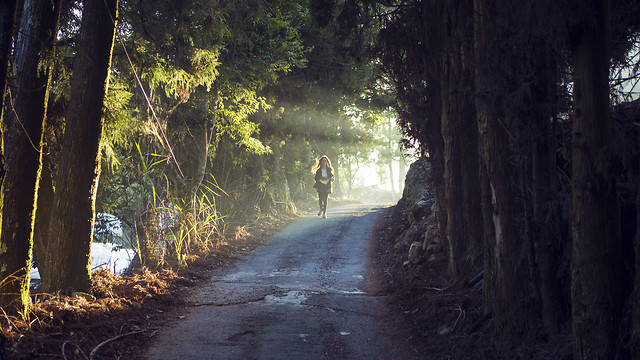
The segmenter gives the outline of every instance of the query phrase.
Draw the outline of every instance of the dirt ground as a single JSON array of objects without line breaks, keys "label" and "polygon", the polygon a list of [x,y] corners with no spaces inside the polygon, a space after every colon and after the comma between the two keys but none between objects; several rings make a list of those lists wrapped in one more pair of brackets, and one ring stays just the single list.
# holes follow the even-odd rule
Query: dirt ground
[{"label": "dirt ground", "polygon": [[[140,359],[146,346],[159,328],[180,320],[176,316],[185,305],[184,301],[189,291],[208,280],[212,270],[235,261],[269,239],[277,231],[295,220],[296,216],[256,218],[251,225],[243,227],[236,240],[221,248],[214,254],[203,256],[191,263],[187,270],[153,272],[143,269],[125,277],[114,276],[105,271],[95,275],[93,294],[97,299],[88,299],[64,296],[42,300],[36,299],[29,322],[3,320],[0,359]],[[406,265],[408,246],[396,247],[394,239],[403,231],[402,214],[393,207],[385,209],[373,234],[372,259],[379,283],[376,287],[388,301],[390,321],[399,322],[409,330],[412,350],[426,359],[497,359],[492,343],[491,319],[482,315],[482,291],[480,287],[468,287],[461,283],[450,283],[445,276],[447,260],[444,255],[434,261],[415,265]],[[566,359],[571,350],[561,338],[540,348],[540,341],[535,339],[529,344],[519,345],[511,358],[534,359]]]},{"label": "dirt ground", "polygon": [[543,332],[526,334],[524,341],[500,352],[495,347],[493,323],[490,315],[484,316],[483,305],[482,283],[476,286],[468,286],[467,281],[451,282],[446,276],[448,259],[445,252],[440,253],[435,261],[417,265],[407,264],[409,245],[394,246],[395,240],[404,230],[403,213],[396,207],[387,208],[377,227],[374,246],[377,250],[375,255],[386,291],[392,295],[388,305],[396,315],[402,317],[406,327],[412,332],[416,349],[427,359],[454,359],[458,360],[497,359],[546,359],[568,360],[572,359],[572,352],[570,330],[566,328],[552,340],[539,335]]},{"label": "dirt ground", "polygon": [[425,359],[493,359],[490,347],[482,345],[483,326],[487,323],[482,314],[481,298],[482,294],[480,287],[473,288],[465,287],[461,284],[451,283],[445,278],[447,263],[446,255],[442,254],[433,261],[416,265],[407,263],[408,245],[396,246],[395,240],[404,230],[403,214],[395,206],[385,210],[377,226],[374,236],[375,262],[381,265],[377,268],[385,292],[390,294],[388,306],[394,316],[400,317],[411,333],[414,350],[422,354]]}]

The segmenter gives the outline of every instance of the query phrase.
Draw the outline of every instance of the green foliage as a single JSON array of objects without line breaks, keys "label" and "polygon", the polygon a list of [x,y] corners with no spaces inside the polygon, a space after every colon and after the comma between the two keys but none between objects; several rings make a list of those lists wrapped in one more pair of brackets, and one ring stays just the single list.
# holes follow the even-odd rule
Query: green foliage
[{"label": "green foliage", "polygon": [[102,145],[102,150],[105,155],[103,161],[105,161],[111,171],[121,164],[118,156],[116,147],[129,141],[138,132],[142,130],[142,123],[133,116],[134,111],[128,105],[133,94],[128,89],[126,85],[119,81],[121,79],[111,79],[105,102],[104,135]]},{"label": "green foliage", "polygon": [[[306,196],[310,165],[317,155],[327,153],[342,167],[342,156],[366,159],[375,145],[375,110],[365,110],[374,88],[370,81],[375,78],[365,52],[370,36],[360,31],[347,31],[343,24],[334,19],[324,28],[314,24],[307,0],[281,0],[266,2],[191,0],[178,2],[167,0],[126,0],[121,3],[120,41],[115,44],[110,87],[107,100],[103,149],[103,171],[96,208],[122,219],[131,242],[140,242],[139,253],[147,264],[163,264],[169,255],[182,265],[194,245],[206,248],[220,230],[221,212],[239,211],[244,200],[250,209],[266,201],[278,201],[290,206],[292,197]],[[69,19],[65,35],[72,36],[74,31],[73,19]],[[58,96],[67,94],[64,81],[58,81]],[[201,182],[214,176],[221,181],[214,186]],[[160,226],[169,216],[175,224],[169,227]],[[143,89],[136,83],[134,71],[140,77]],[[187,173],[180,176],[174,161]],[[201,166],[199,153],[206,156],[206,162]],[[348,8],[345,2],[335,14]],[[366,99],[361,95],[365,90],[369,92]],[[61,70],[60,80],[66,76]]]}]

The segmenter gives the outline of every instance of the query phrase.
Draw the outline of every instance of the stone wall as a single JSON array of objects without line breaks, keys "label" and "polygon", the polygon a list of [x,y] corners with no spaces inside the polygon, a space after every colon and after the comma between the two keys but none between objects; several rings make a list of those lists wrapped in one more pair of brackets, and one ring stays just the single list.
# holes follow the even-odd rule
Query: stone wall
[{"label": "stone wall", "polygon": [[443,246],[440,235],[441,233],[437,225],[438,206],[430,186],[430,179],[429,164],[426,158],[421,158],[412,163],[405,179],[403,194],[396,207],[396,211],[402,211],[405,229],[396,240],[396,247],[409,246],[409,252],[406,264],[417,264],[427,261],[435,261],[437,254],[442,252]]}]

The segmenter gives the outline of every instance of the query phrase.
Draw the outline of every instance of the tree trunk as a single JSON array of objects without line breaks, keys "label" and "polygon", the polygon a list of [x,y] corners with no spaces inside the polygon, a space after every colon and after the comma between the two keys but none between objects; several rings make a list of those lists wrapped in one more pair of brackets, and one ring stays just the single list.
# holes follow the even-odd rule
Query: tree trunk
[{"label": "tree trunk", "polygon": [[54,194],[52,173],[51,168],[49,151],[48,146],[43,144],[43,150],[41,170],[41,175],[38,192],[37,205],[38,210],[36,215],[34,229],[33,252],[33,260],[38,269],[41,279],[46,279],[53,276],[47,264],[48,243],[49,239],[48,235]]},{"label": "tree trunk", "polygon": [[573,196],[571,286],[572,320],[574,359],[610,359],[614,357],[620,306],[619,302],[620,256],[619,218],[614,179],[597,171],[602,149],[611,141],[611,127],[609,113],[609,89],[608,85],[609,63],[608,41],[610,14],[610,0],[591,0],[584,5],[585,13],[582,17],[582,23],[576,27],[571,48],[571,55],[574,72],[574,89],[573,100],[574,114],[572,128],[572,192]]},{"label": "tree trunk", "polygon": [[533,240],[535,263],[541,307],[541,316],[548,335],[555,336],[560,330],[561,322],[566,320],[566,314],[563,314],[561,302],[561,287],[557,278],[559,263],[557,254],[562,251],[560,242],[561,234],[561,217],[562,201],[557,201],[558,197],[562,192],[555,178],[556,164],[555,153],[557,146],[555,139],[552,119],[553,113],[549,106],[545,106],[553,101],[557,65],[553,58],[554,54],[548,52],[543,39],[534,45],[534,53],[536,57],[533,76],[531,77],[532,89],[532,104],[537,104],[530,112],[531,118],[528,122],[532,127],[531,133],[532,141],[530,153],[532,164],[531,186],[532,226],[530,234]]},{"label": "tree trunk", "polygon": [[[16,16],[18,0],[7,0],[0,3],[0,119],[4,119],[4,100],[8,79],[8,73],[9,61],[11,53],[11,49],[14,25]],[[0,208],[2,203],[0,202]]]},{"label": "tree trunk", "polygon": [[[634,286],[631,298],[632,320],[632,329],[630,345],[630,352],[634,354],[634,359],[636,360],[640,359],[640,178],[636,177],[637,188],[636,201],[636,229],[634,249],[635,259]],[[638,168],[640,168],[640,161],[637,161]]]},{"label": "tree trunk", "polygon": [[445,22],[444,37],[447,43],[447,52],[444,56],[443,91],[442,135],[444,140],[445,174],[445,188],[447,201],[449,254],[449,275],[455,278],[468,276],[482,268],[482,217],[480,205],[480,182],[478,170],[478,160],[477,131],[475,105],[472,99],[473,79],[471,48],[472,35],[470,31],[473,14],[472,0],[448,4],[445,8]]},{"label": "tree trunk", "polygon": [[[10,60],[14,25],[17,11],[17,0],[10,0],[0,3],[0,188],[4,180],[5,173],[4,162],[4,155],[3,136],[2,132],[5,124],[5,97],[8,80],[9,58]],[[0,225],[2,218],[3,194],[0,190]]]},{"label": "tree trunk", "polygon": [[490,247],[486,250],[489,257],[484,263],[491,267],[485,269],[485,298],[490,302],[498,341],[496,344],[499,352],[508,353],[512,344],[520,341],[528,329],[536,325],[538,316],[531,299],[529,288],[531,282],[527,257],[522,255],[527,253],[520,231],[521,224],[517,221],[523,217],[521,203],[518,202],[518,192],[515,186],[518,182],[515,177],[519,170],[512,167],[509,161],[511,151],[504,116],[499,109],[503,107],[497,94],[492,91],[493,87],[507,76],[496,61],[496,57],[490,55],[496,52],[496,25],[496,2],[492,0],[474,0],[476,37],[475,41],[476,59],[490,59],[478,63],[476,69],[477,112],[482,154],[483,170],[486,177],[483,181],[483,211],[492,217],[485,222],[485,243]]},{"label": "tree trunk", "polygon": [[61,153],[61,160],[56,178],[56,187],[51,220],[49,228],[50,246],[48,264],[56,276],[43,283],[45,291],[61,290],[70,287],[82,291],[88,291],[90,284],[90,252],[95,214],[95,199],[100,171],[100,145],[103,132],[104,100],[108,85],[108,78],[115,33],[115,20],[117,16],[117,0],[86,0],[84,4],[78,54],[75,60],[72,82],[71,98],[68,109],[67,122]]},{"label": "tree trunk", "polygon": [[6,311],[25,310],[28,302],[34,220],[35,216],[37,192],[40,173],[42,131],[45,119],[50,77],[50,66],[53,55],[53,47],[59,14],[60,2],[25,0],[23,9],[19,35],[16,42],[14,64],[18,87],[8,100],[11,113],[5,115],[3,141],[6,160],[5,166],[6,174],[2,187],[3,200],[0,262],[3,266],[0,270],[0,279],[13,279],[3,286],[0,304]]},{"label": "tree trunk", "polygon": [[422,37],[431,56],[430,58],[424,51],[422,62],[422,79],[426,79],[427,87],[425,94],[426,99],[430,99],[421,113],[424,117],[423,124],[424,129],[422,132],[428,153],[428,159],[430,166],[431,180],[433,184],[436,202],[439,210],[436,216],[442,240],[447,237],[447,214],[444,175],[444,142],[441,131],[442,105],[442,98],[441,81],[442,67],[441,54],[443,50],[443,42],[441,36],[432,36],[436,34],[440,34],[442,30],[442,11],[440,1],[422,1],[422,26],[424,31]]}]

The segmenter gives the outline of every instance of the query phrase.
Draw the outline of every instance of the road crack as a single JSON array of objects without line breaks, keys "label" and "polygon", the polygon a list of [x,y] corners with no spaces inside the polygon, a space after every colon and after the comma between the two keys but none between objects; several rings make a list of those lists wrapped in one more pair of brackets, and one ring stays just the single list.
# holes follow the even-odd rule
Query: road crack
[{"label": "road crack", "polygon": [[221,307],[228,306],[233,306],[259,302],[265,300],[267,296],[274,295],[282,292],[280,290],[274,289],[275,290],[250,297],[250,296],[245,299],[234,301],[214,301],[193,303],[190,305],[194,307],[207,306]]}]

